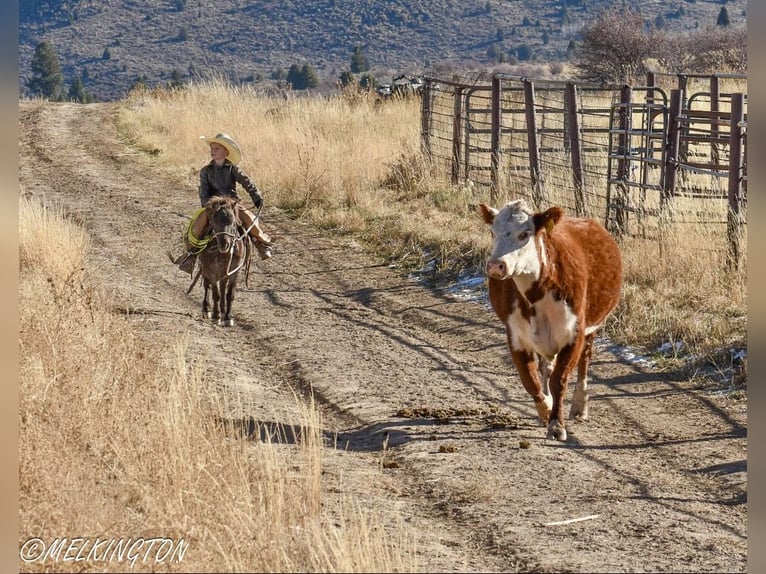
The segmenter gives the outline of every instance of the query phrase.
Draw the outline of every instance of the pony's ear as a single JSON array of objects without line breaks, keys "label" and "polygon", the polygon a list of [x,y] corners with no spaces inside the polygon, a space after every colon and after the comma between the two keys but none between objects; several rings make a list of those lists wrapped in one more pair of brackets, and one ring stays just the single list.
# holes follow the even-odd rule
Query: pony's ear
[{"label": "pony's ear", "polygon": [[534,214],[533,218],[535,229],[536,231],[544,227],[548,234],[552,233],[554,227],[563,216],[564,214],[563,209],[558,206],[554,206],[543,212]]}]

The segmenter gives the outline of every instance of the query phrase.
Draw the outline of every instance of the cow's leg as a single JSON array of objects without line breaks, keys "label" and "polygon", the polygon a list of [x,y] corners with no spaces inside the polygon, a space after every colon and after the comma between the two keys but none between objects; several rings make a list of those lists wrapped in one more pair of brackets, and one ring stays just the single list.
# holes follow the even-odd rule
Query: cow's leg
[{"label": "cow's leg", "polygon": [[577,382],[570,411],[570,419],[578,418],[584,420],[588,419],[588,382],[587,373],[593,350],[593,345],[595,334],[586,335],[583,349],[578,364],[578,371]]},{"label": "cow's leg", "polygon": [[552,401],[551,395],[544,392],[542,386],[536,360],[535,354],[527,351],[518,351],[511,349],[511,356],[519,374],[523,385],[534,401],[542,424],[547,424],[551,413]]},{"label": "cow's leg", "polygon": [[210,305],[209,300],[210,284],[207,279],[203,279],[204,295],[203,294],[202,310],[204,315],[209,319],[211,316]]},{"label": "cow's leg", "polygon": [[561,441],[565,441],[567,437],[563,413],[563,403],[566,396],[568,379],[580,355],[584,342],[583,335],[578,335],[573,343],[564,347],[556,356],[555,365],[550,380],[550,387],[553,401],[551,414],[548,426],[547,437]]},{"label": "cow's leg", "polygon": [[541,355],[538,355],[538,365],[541,378],[542,388],[542,392],[546,395],[550,395],[549,380],[555,364],[555,357],[551,362]]}]

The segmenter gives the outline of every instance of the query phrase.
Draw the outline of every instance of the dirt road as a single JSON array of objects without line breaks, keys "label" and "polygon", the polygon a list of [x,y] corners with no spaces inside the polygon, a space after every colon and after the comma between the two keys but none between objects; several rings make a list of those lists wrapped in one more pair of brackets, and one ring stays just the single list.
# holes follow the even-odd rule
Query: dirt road
[{"label": "dirt road", "polygon": [[[398,513],[416,530],[422,567],[428,571],[745,572],[747,544],[746,402],[715,393],[713,386],[684,380],[626,360],[603,346],[596,351],[591,371],[591,421],[570,423],[568,443],[549,442],[510,362],[500,325],[486,305],[411,281],[367,254],[352,238],[331,236],[293,220],[267,204],[262,218],[279,241],[275,258],[257,265],[234,303],[236,327],[225,331],[202,318],[200,286],[187,296],[188,278],[169,263],[165,251],[176,242],[183,216],[196,207],[196,188],[157,174],[148,178],[145,158],[119,141],[111,105],[20,103],[20,183],[22,191],[61,205],[81,223],[94,239],[93,258],[116,310],[129,313],[142,335],[160,345],[182,335],[219,371],[222,393],[244,398],[255,421],[289,426],[298,423],[293,392],[305,397],[312,389],[323,416],[328,445],[325,461],[328,492],[353,493],[387,523]],[[243,360],[236,363],[219,359],[224,348],[238,348]]]}]

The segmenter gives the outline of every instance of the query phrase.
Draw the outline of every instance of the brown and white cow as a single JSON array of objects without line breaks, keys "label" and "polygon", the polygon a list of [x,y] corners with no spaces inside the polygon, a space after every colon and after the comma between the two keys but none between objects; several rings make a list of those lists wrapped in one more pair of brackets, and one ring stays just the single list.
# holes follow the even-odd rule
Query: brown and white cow
[{"label": "brown and white cow", "polygon": [[[506,328],[508,346],[524,387],[534,400],[542,423],[548,423],[547,437],[563,441],[567,439],[563,411],[568,379],[576,365],[578,370],[576,387],[569,417],[586,419],[588,415],[587,373],[595,333],[619,301],[622,279],[622,265],[620,251],[614,239],[601,225],[592,219],[567,217],[561,207],[553,207],[535,214],[520,200],[510,202],[500,210],[481,203],[480,208],[484,221],[490,226],[493,238],[493,250],[486,264],[491,305]],[[538,358],[543,368],[538,369]]]}]

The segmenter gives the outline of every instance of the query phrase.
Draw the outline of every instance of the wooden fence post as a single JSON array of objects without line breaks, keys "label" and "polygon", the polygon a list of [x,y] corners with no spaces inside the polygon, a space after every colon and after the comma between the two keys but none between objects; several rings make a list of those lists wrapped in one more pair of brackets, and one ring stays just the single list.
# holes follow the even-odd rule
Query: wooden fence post
[{"label": "wooden fence post", "polygon": [[426,80],[423,90],[421,104],[421,149],[428,162],[432,161],[431,144],[431,134],[433,106],[432,89],[432,84],[430,80]]},{"label": "wooden fence post", "polygon": [[494,74],[492,79],[491,100],[491,184],[490,195],[492,204],[496,205],[500,190],[501,143],[502,115],[502,87],[501,80]]},{"label": "wooden fence post", "polygon": [[454,90],[453,113],[452,148],[452,160],[451,165],[452,169],[451,178],[452,185],[458,185],[460,176],[461,152],[462,132],[461,128],[462,124],[462,115],[463,87],[455,86]]},{"label": "wooden fence post", "polygon": [[576,214],[580,217],[584,217],[586,213],[583,191],[583,167],[581,153],[580,130],[580,126],[577,113],[577,95],[575,83],[566,83],[564,98],[567,122],[570,153],[574,186],[574,194]]},{"label": "wooden fence post", "polygon": [[532,187],[532,197],[534,206],[539,209],[543,206],[544,194],[539,153],[539,146],[537,133],[535,103],[534,84],[532,81],[524,79],[525,109],[530,170],[530,175]]},{"label": "wooden fence post", "polygon": [[741,259],[741,242],[743,225],[741,207],[743,199],[742,186],[744,171],[743,136],[744,112],[744,93],[732,94],[731,107],[730,140],[728,191],[727,235],[729,246],[726,264],[727,269],[738,269]]},{"label": "wooden fence post", "polygon": [[630,133],[632,125],[631,111],[632,89],[630,85],[624,85],[621,91],[621,102],[619,114],[619,120],[617,185],[618,193],[615,199],[615,223],[618,234],[628,234],[628,220],[627,211],[629,195],[627,182],[630,176],[630,160],[629,160],[631,141]]}]

